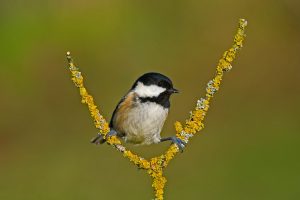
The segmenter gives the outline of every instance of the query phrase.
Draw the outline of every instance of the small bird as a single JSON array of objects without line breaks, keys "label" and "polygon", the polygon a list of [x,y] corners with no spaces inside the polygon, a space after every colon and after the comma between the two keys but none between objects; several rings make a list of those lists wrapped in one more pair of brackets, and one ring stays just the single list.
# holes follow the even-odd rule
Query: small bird
[{"label": "small bird", "polygon": [[[161,138],[160,134],[168,114],[170,107],[170,96],[175,93],[178,93],[178,90],[174,88],[171,80],[163,74],[152,72],[143,75],[136,80],[129,91],[120,101],[113,112],[109,126],[110,127],[110,131],[106,137],[115,135],[120,138],[124,139],[125,143],[130,143],[138,145],[147,145],[159,143],[165,141],[171,141],[178,146],[178,148],[182,151],[185,146],[185,142],[174,136],[173,137]],[[100,133],[90,141],[96,144],[101,144],[106,141]]]}]

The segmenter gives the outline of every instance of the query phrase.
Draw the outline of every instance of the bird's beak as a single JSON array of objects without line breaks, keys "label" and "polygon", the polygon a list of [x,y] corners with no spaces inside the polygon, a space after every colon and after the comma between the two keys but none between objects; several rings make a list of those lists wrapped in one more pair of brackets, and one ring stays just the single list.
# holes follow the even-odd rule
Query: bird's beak
[{"label": "bird's beak", "polygon": [[179,90],[175,89],[176,88],[173,88],[169,89],[169,92],[172,93],[179,93]]}]

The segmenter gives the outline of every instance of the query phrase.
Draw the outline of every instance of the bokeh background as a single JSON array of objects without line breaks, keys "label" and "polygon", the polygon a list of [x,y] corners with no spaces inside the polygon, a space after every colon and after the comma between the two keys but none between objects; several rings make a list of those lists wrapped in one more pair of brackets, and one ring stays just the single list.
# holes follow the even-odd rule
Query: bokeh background
[{"label": "bokeh background", "polygon": [[[218,59],[231,44],[240,17],[245,18],[249,21],[245,45],[235,61],[233,70],[226,75],[220,91],[215,97],[205,122],[206,128],[194,138],[184,152],[175,158],[165,172],[168,179],[165,199],[248,200],[300,199],[300,132],[299,113],[300,91],[299,87],[300,73],[300,1],[296,0],[226,0],[185,0],[144,1],[130,0],[103,0],[99,1],[67,0],[42,1],[0,0],[0,79],[1,94],[0,103],[0,199],[13,200],[148,199],[153,198],[150,178],[144,171],[140,171],[109,146],[93,146],[88,141],[97,133],[86,107],[81,104],[78,92],[71,81],[65,57],[66,51],[70,51],[84,74],[87,87],[108,120],[116,104],[138,76],[149,71],[156,71],[169,75],[181,93],[173,97],[171,111],[163,132],[164,136],[174,134],[173,121],[178,120],[183,121],[194,106],[197,99],[204,95],[206,83],[213,76]],[[169,143],[144,147],[128,146],[147,158],[159,154],[168,148]]]}]

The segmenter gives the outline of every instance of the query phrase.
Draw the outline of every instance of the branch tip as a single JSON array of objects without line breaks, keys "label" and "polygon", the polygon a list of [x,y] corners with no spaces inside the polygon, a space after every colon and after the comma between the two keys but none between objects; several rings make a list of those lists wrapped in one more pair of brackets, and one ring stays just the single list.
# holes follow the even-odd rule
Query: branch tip
[{"label": "branch tip", "polygon": [[72,59],[70,51],[67,51],[66,56],[69,64],[73,66],[74,64],[73,63],[73,59]]}]

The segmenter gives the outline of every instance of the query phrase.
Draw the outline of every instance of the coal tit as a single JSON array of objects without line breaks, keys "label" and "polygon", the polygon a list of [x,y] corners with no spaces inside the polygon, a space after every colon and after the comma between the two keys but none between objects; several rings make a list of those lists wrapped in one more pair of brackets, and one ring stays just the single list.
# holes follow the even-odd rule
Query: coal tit
[{"label": "coal tit", "polygon": [[[114,111],[109,125],[110,127],[110,131],[107,136],[115,135],[120,138],[124,139],[125,142],[140,145],[148,145],[170,140],[178,146],[182,150],[184,147],[185,143],[178,138],[174,137],[161,138],[160,134],[168,114],[170,107],[170,96],[175,93],[178,93],[178,90],[174,88],[171,80],[167,77],[159,73],[151,72],[143,75],[136,80],[127,94],[119,102]],[[106,142],[104,137],[99,133],[91,142],[97,144]]]}]

